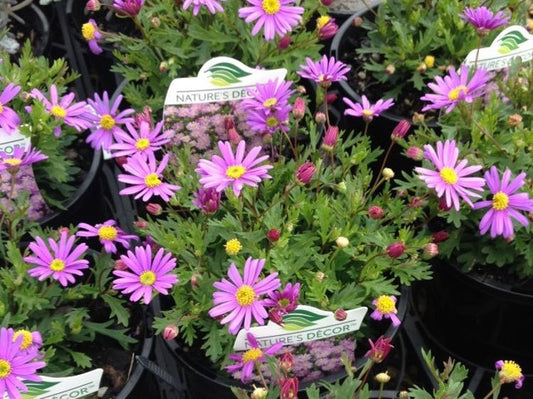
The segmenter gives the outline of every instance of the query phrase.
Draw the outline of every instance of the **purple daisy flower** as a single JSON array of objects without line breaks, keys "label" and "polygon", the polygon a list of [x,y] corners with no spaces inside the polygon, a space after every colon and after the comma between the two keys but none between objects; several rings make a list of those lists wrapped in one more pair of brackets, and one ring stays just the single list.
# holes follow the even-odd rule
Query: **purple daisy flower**
[{"label": "purple daisy flower", "polygon": [[499,360],[495,363],[495,367],[498,371],[498,375],[501,383],[515,383],[515,388],[518,389],[522,388],[525,377],[522,372],[521,368],[515,361],[509,360]]},{"label": "purple daisy flower", "polygon": [[264,36],[266,40],[273,40],[276,33],[281,37],[292,30],[292,27],[297,25],[301,19],[305,8],[292,6],[293,0],[246,0],[252,7],[243,7],[239,9],[239,17],[244,18],[246,23],[250,23],[256,20],[258,20],[251,32],[254,37],[263,26],[264,28]]},{"label": "purple daisy flower", "polygon": [[116,253],[117,249],[115,242],[122,244],[123,247],[127,249],[130,247],[128,240],[137,240],[139,236],[126,234],[121,228],[116,226],[116,221],[111,219],[101,224],[96,224],[94,227],[86,223],[82,223],[78,224],[78,228],[86,230],[84,231],[78,231],[75,236],[82,237],[98,237],[106,252],[109,253]]},{"label": "purple daisy flower", "polygon": [[351,67],[337,60],[333,56],[328,59],[327,55],[323,55],[322,60],[315,62],[308,57],[306,57],[306,65],[300,65],[301,70],[296,73],[303,77],[315,81],[323,87],[327,88],[334,82],[347,79],[346,74],[350,71]]},{"label": "purple daisy flower", "polygon": [[263,135],[271,135],[278,131],[283,131],[287,132],[290,130],[289,123],[289,114],[291,110],[290,104],[284,107],[285,108],[268,111],[261,109],[257,111],[249,111],[247,118],[247,123],[251,129]]},{"label": "purple daisy flower", "polygon": [[113,5],[119,12],[133,17],[139,14],[141,9],[144,4],[144,0],[114,0]]},{"label": "purple daisy flower", "polygon": [[292,284],[288,282],[283,291],[275,291],[268,294],[270,298],[266,298],[263,302],[265,306],[274,308],[275,311],[279,311],[282,314],[286,314],[296,309],[298,305],[300,283]]},{"label": "purple daisy flower", "polygon": [[397,327],[402,323],[396,315],[397,313],[396,304],[397,300],[395,296],[389,295],[382,295],[372,301],[372,305],[375,306],[375,310],[371,313],[370,317],[375,320],[381,321],[384,318],[389,318],[394,326]]},{"label": "purple daisy flower", "polygon": [[245,147],[246,145],[244,141],[239,142],[235,155],[233,153],[230,142],[226,142],[218,141],[218,147],[222,156],[214,155],[211,161],[202,159],[198,162],[198,166],[196,170],[201,176],[200,181],[204,188],[209,188],[214,187],[219,193],[227,187],[231,185],[236,196],[239,196],[243,186],[248,185],[254,187],[263,179],[268,179],[272,177],[266,172],[273,167],[270,165],[255,166],[268,158],[268,156],[257,157],[262,148],[259,146],[252,148],[245,158]]},{"label": "purple daisy flower", "polygon": [[135,253],[128,251],[127,254],[120,257],[123,262],[131,271],[126,271],[116,270],[112,273],[119,278],[115,279],[113,285],[113,289],[119,290],[124,294],[131,294],[130,301],[139,301],[142,297],[145,304],[149,304],[154,290],[164,295],[168,295],[168,289],[178,282],[177,276],[170,273],[176,266],[176,260],[169,252],[165,252],[163,248],[160,248],[152,259],[152,251],[149,245],[145,247],[135,247]]},{"label": "purple daisy flower", "polygon": [[17,168],[25,165],[29,165],[49,158],[38,150],[32,149],[30,144],[27,150],[22,147],[15,147],[12,154],[7,154],[0,150],[0,171],[13,168]]},{"label": "purple daisy flower", "polygon": [[177,190],[181,189],[180,186],[162,182],[161,177],[169,159],[169,154],[165,154],[158,166],[153,152],[146,155],[142,154],[136,154],[129,158],[127,162],[123,167],[129,174],[121,174],[117,177],[119,181],[133,186],[121,190],[119,195],[128,195],[135,194],[135,199],[142,198],[146,202],[154,195],[159,196],[167,203]]},{"label": "purple daisy flower", "polygon": [[218,1],[226,1],[224,0],[186,0],[183,4],[183,9],[186,10],[193,4],[193,14],[195,17],[199,13],[201,6],[205,6],[211,14],[215,14],[218,11],[223,12],[224,10],[222,6],[220,5]]},{"label": "purple daisy flower", "polygon": [[[33,97],[37,98],[38,100],[42,101],[49,113],[58,121],[60,121],[74,128],[78,131],[82,131],[90,127],[92,124],[87,118],[88,109],[86,102],[83,101],[71,104],[75,97],[74,93],[67,94],[59,99],[58,92],[56,87],[53,83],[50,88],[50,101],[37,89],[33,89],[31,93]],[[59,137],[62,129],[58,126],[54,131],[55,136]]]},{"label": "purple daisy flower", "polygon": [[479,226],[481,234],[485,234],[490,228],[490,234],[492,238],[502,234],[504,238],[512,237],[514,233],[512,219],[514,219],[526,228],[530,224],[527,217],[518,211],[533,212],[533,202],[525,192],[515,194],[515,192],[525,184],[526,173],[521,173],[511,181],[511,171],[507,168],[500,179],[498,171],[496,167],[492,166],[489,171],[485,172],[485,178],[487,185],[493,196],[491,200],[477,202],[473,205],[474,209],[479,209],[487,207],[491,207],[481,220]]},{"label": "purple daisy flower", "polygon": [[156,124],[155,128],[152,130],[151,125],[144,121],[142,121],[138,131],[131,123],[126,123],[126,127],[129,132],[129,134],[123,131],[118,132],[116,137],[119,142],[110,146],[110,150],[112,151],[114,157],[129,156],[139,153],[153,153],[162,148],[162,146],[170,141],[171,130],[164,131],[162,132],[163,123],[162,121]]},{"label": "purple daisy flower", "polygon": [[345,110],[344,114],[356,117],[362,117],[366,122],[372,121],[373,117],[378,117],[381,113],[385,111],[394,105],[394,99],[388,99],[384,101],[383,99],[378,100],[374,105],[370,103],[365,95],[362,95],[362,104],[352,102],[349,98],[344,97],[343,100],[349,107],[349,109]]},{"label": "purple daisy flower", "polygon": [[88,268],[89,264],[88,260],[78,258],[84,255],[88,248],[87,244],[80,244],[74,247],[75,239],[74,235],[68,237],[68,232],[61,232],[59,243],[48,237],[48,247],[41,237],[36,236],[35,241],[29,244],[29,249],[33,252],[34,256],[25,257],[23,261],[38,266],[28,270],[28,274],[33,277],[37,277],[41,281],[50,276],[59,282],[64,287],[70,283],[74,283],[75,279],[73,275],[83,276],[82,270]]},{"label": "purple daisy flower", "polygon": [[452,66],[449,71],[449,75],[443,78],[439,76],[435,77],[435,83],[428,83],[428,87],[432,89],[436,94],[426,94],[420,99],[432,103],[426,106],[421,110],[424,112],[431,109],[441,109],[446,107],[446,113],[451,112],[461,100],[471,104],[474,99],[483,95],[486,84],[490,78],[490,74],[483,68],[477,69],[469,82],[468,80],[468,67],[462,64],[459,76]]},{"label": "purple daisy flower", "polygon": [[32,354],[37,354],[43,343],[42,337],[39,331],[31,331],[22,329],[14,332],[13,337],[13,343],[19,336],[23,337],[22,341],[20,345],[20,351],[21,351],[27,354],[34,353]]},{"label": "purple daisy flower", "polygon": [[254,366],[265,361],[265,355],[269,356],[273,356],[283,347],[283,343],[279,342],[265,349],[261,349],[255,337],[251,333],[247,333],[247,339],[250,349],[240,354],[230,354],[229,358],[238,362],[237,364],[226,366],[226,370],[232,374],[242,369],[241,376],[241,381],[244,383],[252,377]]},{"label": "purple daisy flower", "polygon": [[6,392],[8,397],[12,399],[21,399],[21,392],[29,391],[23,381],[39,381],[42,379],[36,374],[37,370],[46,366],[46,362],[37,361],[38,352],[28,352],[20,350],[24,338],[22,334],[14,338],[14,329],[1,327],[0,330],[0,398],[3,398]]},{"label": "purple daisy flower", "polygon": [[424,181],[429,188],[434,188],[439,198],[445,196],[447,207],[454,206],[456,210],[460,210],[459,196],[472,207],[473,205],[469,197],[481,198],[480,195],[471,190],[482,191],[485,184],[485,179],[477,177],[466,177],[482,169],[482,165],[476,165],[467,167],[468,161],[464,159],[457,163],[458,159],[459,151],[454,140],[447,140],[444,144],[441,142],[437,142],[437,151],[429,145],[425,145],[424,157],[433,163],[437,170],[432,170],[416,166],[415,171],[420,174],[419,178]]},{"label": "purple daisy flower", "polygon": [[20,118],[13,109],[10,108],[5,105],[10,101],[20,92],[21,88],[20,86],[17,86],[10,82],[4,89],[0,97],[0,127],[8,134],[17,129],[21,122]]},{"label": "purple daisy flower", "polygon": [[510,18],[502,11],[500,11],[495,14],[485,6],[482,6],[477,8],[466,7],[463,13],[458,15],[460,18],[474,26],[480,34],[485,35],[490,31],[507,24]]},{"label": "purple daisy flower", "polygon": [[293,82],[275,79],[276,80],[270,80],[266,83],[260,83],[256,84],[255,89],[249,89],[247,93],[253,97],[242,100],[241,106],[246,109],[255,110],[261,110],[266,112],[280,110],[290,106],[288,104],[288,98],[296,91],[290,89]]},{"label": "purple daisy flower", "polygon": [[126,135],[126,132],[122,129],[121,125],[127,123],[134,123],[134,118],[128,116],[134,113],[134,109],[129,109],[119,112],[118,109],[123,98],[122,94],[118,96],[111,105],[108,93],[104,91],[101,99],[96,92],[94,99],[86,99],[94,111],[94,113],[90,112],[86,116],[94,122],[96,127],[87,138],[85,142],[90,143],[95,150],[103,149],[108,151],[114,139],[119,143],[121,140],[121,134]]},{"label": "purple daisy flower", "polygon": [[81,30],[83,38],[88,42],[89,48],[93,54],[97,55],[102,53],[103,49],[99,45],[98,41],[102,39],[103,37],[102,33],[99,30],[95,20],[90,18],[89,21],[83,24]]},{"label": "purple daisy flower", "polygon": [[221,324],[229,323],[229,332],[232,334],[237,334],[243,323],[246,330],[250,328],[253,317],[258,324],[263,325],[268,315],[264,307],[264,302],[258,298],[262,295],[267,294],[278,288],[281,284],[277,277],[278,273],[273,273],[262,280],[257,281],[265,263],[265,259],[252,259],[251,257],[246,260],[244,268],[244,280],[240,275],[235,263],[231,263],[228,273],[231,282],[225,279],[219,282],[215,282],[213,285],[218,291],[213,294],[213,301],[215,306],[209,311],[209,315],[214,318],[230,313],[221,320]]}]

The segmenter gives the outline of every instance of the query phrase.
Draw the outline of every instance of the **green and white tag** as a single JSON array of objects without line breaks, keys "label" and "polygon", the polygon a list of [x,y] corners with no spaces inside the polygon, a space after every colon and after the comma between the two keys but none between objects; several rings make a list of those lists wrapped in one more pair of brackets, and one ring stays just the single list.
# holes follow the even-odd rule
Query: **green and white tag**
[{"label": "green and white tag", "polygon": [[30,137],[23,136],[17,129],[9,134],[5,132],[1,127],[0,129],[0,151],[5,153],[9,155],[13,154],[14,150],[19,147],[26,149],[28,148],[31,142]]}]

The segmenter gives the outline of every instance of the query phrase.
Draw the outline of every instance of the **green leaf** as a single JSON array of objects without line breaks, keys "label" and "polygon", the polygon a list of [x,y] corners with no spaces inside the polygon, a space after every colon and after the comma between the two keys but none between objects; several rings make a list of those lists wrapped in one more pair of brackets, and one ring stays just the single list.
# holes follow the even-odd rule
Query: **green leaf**
[{"label": "green leaf", "polygon": [[110,320],[102,323],[98,323],[87,321],[84,322],[84,326],[97,333],[102,335],[107,336],[113,339],[122,346],[125,350],[129,350],[128,346],[138,341],[131,337],[126,335],[127,330],[123,329],[119,330],[117,329],[113,329],[107,328],[113,324],[113,320]]},{"label": "green leaf", "polygon": [[106,294],[101,297],[110,307],[112,314],[116,316],[119,323],[124,326],[128,326],[129,322],[129,311],[123,307],[123,301],[107,294]]}]

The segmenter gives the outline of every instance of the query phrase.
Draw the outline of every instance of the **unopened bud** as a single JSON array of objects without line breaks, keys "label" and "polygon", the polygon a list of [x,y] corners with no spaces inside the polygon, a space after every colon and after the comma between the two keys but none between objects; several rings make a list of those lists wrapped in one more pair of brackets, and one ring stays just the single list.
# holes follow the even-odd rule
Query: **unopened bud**
[{"label": "unopened bud", "polygon": [[424,246],[423,255],[428,259],[432,258],[438,255],[439,251],[438,250],[438,245],[434,243],[429,243]]},{"label": "unopened bud", "polygon": [[431,55],[427,55],[424,59],[424,62],[428,68],[433,68],[435,61],[435,57]]},{"label": "unopened bud", "polygon": [[338,191],[343,193],[346,192],[347,188],[346,183],[344,181],[340,181],[342,182],[338,183],[337,188]]},{"label": "unopened bud", "polygon": [[309,183],[314,175],[316,171],[316,169],[314,165],[311,161],[307,161],[301,165],[297,170],[295,176],[297,182],[304,185]]},{"label": "unopened bud", "polygon": [[273,322],[279,325],[282,325],[283,323],[283,317],[280,311],[278,310],[273,309],[268,312],[268,318]]},{"label": "unopened bud", "polygon": [[522,116],[518,114],[512,114],[514,115],[510,115],[507,120],[507,125],[510,127],[515,127],[520,125],[522,121]]},{"label": "unopened bud", "polygon": [[335,126],[329,126],[326,132],[322,142],[322,148],[328,152],[332,152],[334,148],[337,141],[338,136],[339,128]]},{"label": "unopened bud", "polygon": [[397,139],[404,138],[408,132],[411,126],[409,122],[407,120],[403,119],[395,126],[391,135],[391,139],[395,140]]},{"label": "unopened bud", "polygon": [[168,341],[175,339],[178,336],[179,332],[179,327],[174,324],[168,324],[164,329],[163,334],[163,338]]},{"label": "unopened bud", "polygon": [[393,64],[389,64],[385,69],[385,73],[388,75],[393,75],[395,72],[395,65]]},{"label": "unopened bud", "polygon": [[413,146],[412,146],[408,148],[406,152],[407,157],[408,157],[414,160],[419,161],[423,159],[423,150],[417,147]]},{"label": "unopened bud", "polygon": [[228,131],[228,138],[231,144],[238,144],[241,140],[241,138],[239,134],[235,128],[230,128]]},{"label": "unopened bud", "polygon": [[412,117],[412,122],[415,124],[420,124],[424,122],[425,118],[424,114],[419,113],[415,112]]},{"label": "unopened bud", "polygon": [[315,117],[315,122],[319,124],[324,124],[326,121],[326,115],[322,112],[316,112]]},{"label": "unopened bud", "polygon": [[347,312],[343,309],[338,309],[334,312],[334,316],[337,321],[344,321],[347,317]]},{"label": "unopened bud", "polygon": [[162,207],[160,204],[152,203],[148,203],[146,206],[146,211],[152,215],[157,216],[161,215],[163,211]]},{"label": "unopened bud", "polygon": [[168,70],[168,62],[166,61],[162,61],[159,66],[159,71],[162,73],[166,73]]},{"label": "unopened bud", "polygon": [[146,229],[148,227],[148,223],[145,221],[140,220],[136,220],[134,223],[137,228],[142,229]]},{"label": "unopened bud", "polygon": [[387,255],[391,257],[392,258],[397,258],[401,256],[404,252],[406,247],[403,243],[404,242],[397,242],[392,244],[391,244],[387,247],[386,251]]},{"label": "unopened bud", "polygon": [[288,48],[292,41],[291,37],[288,35],[286,35],[279,39],[277,43],[277,48],[280,50],[284,50],[287,48]]},{"label": "unopened bud", "polygon": [[273,243],[278,241],[281,235],[278,229],[272,228],[274,229],[270,229],[267,234],[267,239],[271,242]]},{"label": "unopened bud", "polygon": [[438,203],[438,209],[445,212],[449,211],[452,207],[450,203],[450,205],[448,205],[445,197],[441,197]]},{"label": "unopened bud", "polygon": [[191,278],[190,283],[193,288],[197,288],[199,284],[198,281],[201,277],[200,273],[196,272],[194,272],[191,276]]},{"label": "unopened bud", "polygon": [[229,129],[235,128],[235,124],[234,119],[232,116],[226,116],[224,119],[224,127],[226,131],[231,130]]},{"label": "unopened bud", "polygon": [[333,0],[320,0],[321,3],[325,6],[330,6],[332,4]]},{"label": "unopened bud", "polygon": [[413,209],[421,207],[423,204],[422,198],[415,196],[410,201],[408,206]]},{"label": "unopened bud", "polygon": [[124,271],[128,269],[128,267],[124,261],[120,259],[119,259],[114,262],[114,268],[115,270]]},{"label": "unopened bud", "polygon": [[421,62],[417,68],[417,70],[419,73],[423,73],[426,72],[427,68],[427,66],[423,61],[422,64]]},{"label": "unopened bud", "polygon": [[322,272],[317,272],[315,276],[316,280],[320,282],[321,282],[325,279],[326,275]]},{"label": "unopened bud", "polygon": [[250,398],[251,399],[266,399],[268,394],[268,392],[266,388],[262,387],[255,387],[254,385],[254,390],[251,395]]},{"label": "unopened bud", "polygon": [[333,93],[327,93],[326,97],[326,101],[329,105],[330,104],[334,103],[337,99],[337,94]]},{"label": "unopened bud", "polygon": [[343,236],[339,236],[335,241],[337,246],[340,248],[346,248],[350,243],[351,242],[347,238]]},{"label": "unopened bud", "polygon": [[283,371],[287,374],[290,373],[294,364],[294,359],[293,355],[289,352],[286,352],[281,356],[280,361],[280,366],[282,370]]},{"label": "unopened bud", "polygon": [[101,3],[98,1],[100,0],[88,0],[86,4],[86,8],[88,11],[92,11],[94,12],[100,10],[101,6]]},{"label": "unopened bud", "polygon": [[20,95],[21,99],[25,102],[29,101],[32,97],[33,98],[31,94],[29,92],[23,91]]},{"label": "unopened bud", "polygon": [[296,91],[297,93],[302,95],[306,94],[307,91],[306,90],[305,86],[301,85],[299,85],[298,87],[297,85]]},{"label": "unopened bud", "polygon": [[151,20],[152,27],[157,28],[160,26],[160,19],[157,17],[153,17]]},{"label": "unopened bud", "polygon": [[296,120],[300,120],[305,116],[306,106],[305,99],[301,97],[297,97],[294,103],[292,111],[293,115]]},{"label": "unopened bud", "polygon": [[353,18],[352,23],[355,27],[360,27],[363,23],[364,22],[362,18],[358,16],[357,16]]},{"label": "unopened bud", "polygon": [[70,229],[67,227],[60,227],[58,230],[59,233],[62,234],[68,234],[70,233]]},{"label": "unopened bud", "polygon": [[398,398],[401,399],[409,399],[409,393],[406,391],[400,391],[398,395]]},{"label": "unopened bud", "polygon": [[375,377],[375,379],[378,383],[383,384],[387,383],[389,382],[391,378],[386,371],[382,373],[378,373]]},{"label": "unopened bud", "polygon": [[383,176],[385,180],[389,180],[393,178],[394,176],[395,175],[393,170],[389,168],[384,168],[382,172],[382,176]]},{"label": "unopened bud", "polygon": [[506,243],[510,243],[514,241],[515,237],[514,233],[513,235],[509,236],[504,238],[506,242]]},{"label": "unopened bud", "polygon": [[449,238],[449,234],[445,231],[437,231],[439,232],[435,232],[432,236],[432,242],[435,243],[439,243],[445,241]]}]

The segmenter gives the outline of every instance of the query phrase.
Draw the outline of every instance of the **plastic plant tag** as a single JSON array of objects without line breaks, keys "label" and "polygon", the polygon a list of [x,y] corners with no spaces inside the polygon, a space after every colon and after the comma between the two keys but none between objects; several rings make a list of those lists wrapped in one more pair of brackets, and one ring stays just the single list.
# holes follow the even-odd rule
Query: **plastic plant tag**
[{"label": "plastic plant tag", "polygon": [[367,307],[361,307],[346,311],[347,316],[344,320],[340,321],[336,319],[333,312],[325,311],[306,305],[300,305],[292,312],[284,316],[282,325],[269,321],[265,326],[253,327],[248,330],[241,329],[236,338],[234,345],[234,350],[241,351],[249,349],[248,343],[246,339],[246,334],[249,333],[253,334],[257,341],[260,348],[268,347],[281,341],[285,345],[291,345],[318,340],[325,339],[353,332],[359,330],[362,322],[367,312]]},{"label": "plastic plant tag", "polygon": [[13,154],[13,151],[17,148],[26,148],[30,145],[31,141],[30,137],[23,136],[17,129],[9,134],[5,132],[1,127],[0,130],[0,152],[4,152],[9,155]]},{"label": "plastic plant tag", "polygon": [[[58,378],[42,376],[42,381],[37,382],[29,381],[23,381],[29,391],[22,393],[22,398],[27,399],[67,399],[82,398],[98,391],[100,385],[100,381],[103,373],[103,369],[96,369],[89,372],[75,376]],[[2,399],[9,399],[7,392]]]},{"label": "plastic plant tag", "polygon": [[513,25],[503,30],[495,39],[489,47],[479,48],[479,55],[477,49],[471,51],[466,58],[464,62],[467,66],[472,66],[476,64],[476,53],[477,55],[477,67],[489,70],[494,70],[509,67],[515,58],[519,58],[524,62],[530,61],[533,57],[533,36],[524,27],[517,25]]}]

